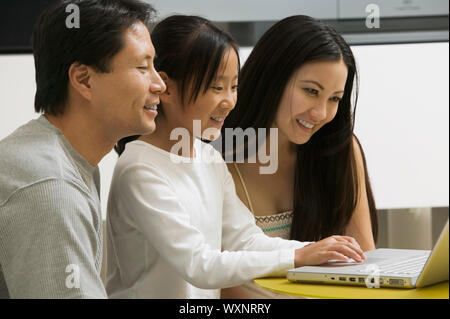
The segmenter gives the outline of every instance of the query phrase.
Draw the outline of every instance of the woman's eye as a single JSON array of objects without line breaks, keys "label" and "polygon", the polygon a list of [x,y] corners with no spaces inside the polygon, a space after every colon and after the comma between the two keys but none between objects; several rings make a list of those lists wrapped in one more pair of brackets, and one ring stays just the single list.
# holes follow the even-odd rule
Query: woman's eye
[{"label": "woman's eye", "polygon": [[235,85],[233,86],[232,87],[233,90],[238,90],[238,85]]},{"label": "woman's eye", "polygon": [[145,70],[149,69],[148,68],[148,66],[140,66],[142,67],[138,67],[138,69]]},{"label": "woman's eye", "polygon": [[314,95],[318,95],[318,91],[314,89],[307,88],[303,89],[309,94]]},{"label": "woman's eye", "polygon": [[339,102],[338,103],[343,99],[338,97],[333,97],[331,100],[335,102]]}]

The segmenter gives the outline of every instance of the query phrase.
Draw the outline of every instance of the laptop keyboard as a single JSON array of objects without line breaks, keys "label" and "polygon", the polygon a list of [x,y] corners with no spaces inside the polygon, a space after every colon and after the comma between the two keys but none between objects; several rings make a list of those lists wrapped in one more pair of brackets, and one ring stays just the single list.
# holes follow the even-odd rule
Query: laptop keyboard
[{"label": "laptop keyboard", "polygon": [[[413,275],[417,274],[421,272],[429,256],[427,255],[421,255],[416,257],[405,259],[407,260],[402,260],[392,264],[379,264],[379,270],[380,274],[388,274],[386,275],[394,274]],[[359,271],[364,273],[364,270]]]}]

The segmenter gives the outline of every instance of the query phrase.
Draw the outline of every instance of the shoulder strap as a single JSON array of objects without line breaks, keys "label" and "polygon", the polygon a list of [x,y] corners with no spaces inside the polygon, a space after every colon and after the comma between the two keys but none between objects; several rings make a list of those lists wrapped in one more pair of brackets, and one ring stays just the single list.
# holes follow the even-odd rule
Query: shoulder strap
[{"label": "shoulder strap", "polygon": [[252,204],[246,187],[245,183],[241,174],[236,163],[234,161],[233,164],[238,174],[240,180],[244,189],[245,194],[247,199],[247,201],[249,205],[250,210],[254,215],[254,212]]}]

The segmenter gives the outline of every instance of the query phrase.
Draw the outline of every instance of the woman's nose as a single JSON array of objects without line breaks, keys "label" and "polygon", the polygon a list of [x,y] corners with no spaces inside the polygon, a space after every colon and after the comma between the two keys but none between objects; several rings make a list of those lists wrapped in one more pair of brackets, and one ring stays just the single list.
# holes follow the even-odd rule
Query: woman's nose
[{"label": "woman's nose", "polygon": [[327,111],[326,104],[325,102],[321,102],[321,103],[317,105],[310,110],[310,112],[312,119],[313,120],[317,122],[323,121],[327,116]]}]

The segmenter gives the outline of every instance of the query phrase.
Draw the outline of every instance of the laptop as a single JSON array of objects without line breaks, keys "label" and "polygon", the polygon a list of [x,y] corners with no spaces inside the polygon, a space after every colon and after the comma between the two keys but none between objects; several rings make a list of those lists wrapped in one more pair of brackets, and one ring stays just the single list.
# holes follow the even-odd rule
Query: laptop
[{"label": "laptop", "polygon": [[398,288],[411,288],[422,287],[449,280],[449,224],[448,220],[433,250],[381,249],[376,249],[371,251],[365,252],[366,259],[363,263],[358,263],[354,261],[344,262],[333,260],[325,264],[318,266],[306,266],[293,269],[287,271],[287,279],[292,282],[349,285],[365,286],[369,288],[389,287]]}]

